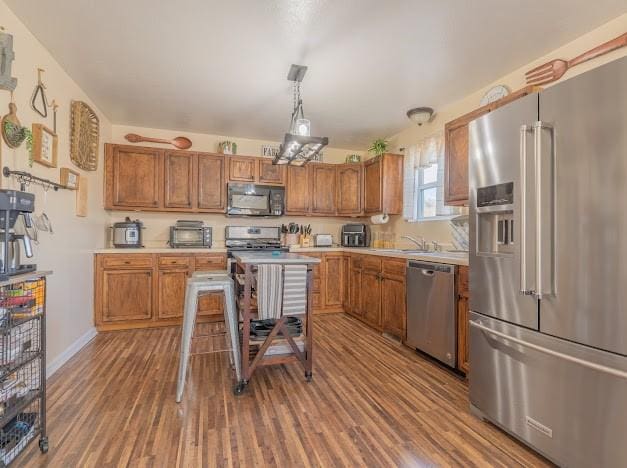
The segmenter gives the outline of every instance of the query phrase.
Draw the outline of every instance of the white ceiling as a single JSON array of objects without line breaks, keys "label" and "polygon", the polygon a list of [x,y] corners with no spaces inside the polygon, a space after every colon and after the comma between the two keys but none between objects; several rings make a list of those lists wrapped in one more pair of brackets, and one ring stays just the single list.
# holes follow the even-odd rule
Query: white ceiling
[{"label": "white ceiling", "polygon": [[198,0],[4,0],[114,123],[272,140],[282,139],[291,114],[292,92],[286,77],[291,62],[310,66],[302,86],[305,115],[312,120],[312,133],[330,138],[330,146],[363,150],[373,138],[393,134],[409,124],[405,110],[418,106],[442,107],[619,15],[627,9],[625,0],[232,0],[226,1]]}]

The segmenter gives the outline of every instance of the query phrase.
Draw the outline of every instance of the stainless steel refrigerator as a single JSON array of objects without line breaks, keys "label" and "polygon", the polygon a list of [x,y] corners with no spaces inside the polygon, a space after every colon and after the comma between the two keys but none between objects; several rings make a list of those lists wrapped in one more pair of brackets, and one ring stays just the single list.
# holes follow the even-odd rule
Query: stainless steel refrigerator
[{"label": "stainless steel refrigerator", "polygon": [[491,421],[560,465],[576,467],[603,466],[627,466],[627,58],[623,58],[511,103],[470,123],[470,377],[470,402],[476,414]]}]

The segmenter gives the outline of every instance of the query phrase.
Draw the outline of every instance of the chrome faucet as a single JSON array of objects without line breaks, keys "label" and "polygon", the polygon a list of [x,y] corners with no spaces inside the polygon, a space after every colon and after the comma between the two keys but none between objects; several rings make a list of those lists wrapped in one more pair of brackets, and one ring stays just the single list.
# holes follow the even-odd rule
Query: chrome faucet
[{"label": "chrome faucet", "polygon": [[406,239],[412,242],[417,246],[419,250],[426,251],[428,250],[428,248],[426,240],[422,237],[421,236],[421,241],[419,241],[414,238],[410,236],[401,236],[402,239]]}]

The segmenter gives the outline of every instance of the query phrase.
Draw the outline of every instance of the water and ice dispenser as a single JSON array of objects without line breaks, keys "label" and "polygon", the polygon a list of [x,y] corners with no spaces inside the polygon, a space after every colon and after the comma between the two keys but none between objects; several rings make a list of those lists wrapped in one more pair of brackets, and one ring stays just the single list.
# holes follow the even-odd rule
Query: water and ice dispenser
[{"label": "water and ice dispenser", "polygon": [[478,188],[476,193],[477,213],[477,254],[513,254],[516,240],[513,205],[513,192],[514,186],[512,182]]}]

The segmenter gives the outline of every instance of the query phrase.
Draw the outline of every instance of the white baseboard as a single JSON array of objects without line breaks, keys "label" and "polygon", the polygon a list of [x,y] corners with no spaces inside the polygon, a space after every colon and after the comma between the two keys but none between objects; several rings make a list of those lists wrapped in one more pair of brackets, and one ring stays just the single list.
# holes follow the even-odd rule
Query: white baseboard
[{"label": "white baseboard", "polygon": [[46,376],[48,378],[56,372],[60,368],[73,356],[79,351],[97,335],[97,331],[95,327],[91,327],[85,334],[80,337],[65,350],[48,364],[46,367]]}]

